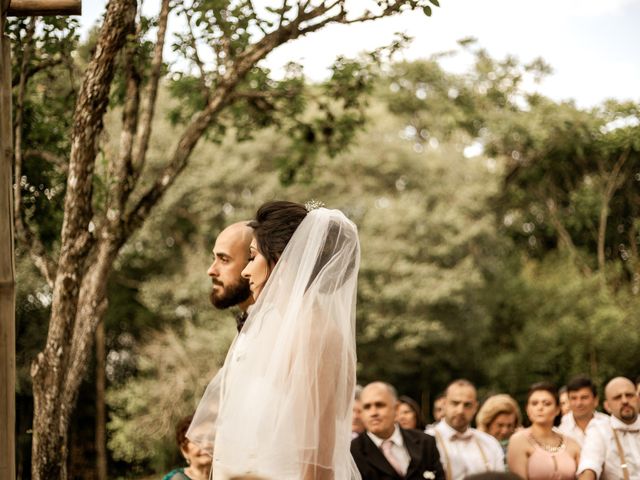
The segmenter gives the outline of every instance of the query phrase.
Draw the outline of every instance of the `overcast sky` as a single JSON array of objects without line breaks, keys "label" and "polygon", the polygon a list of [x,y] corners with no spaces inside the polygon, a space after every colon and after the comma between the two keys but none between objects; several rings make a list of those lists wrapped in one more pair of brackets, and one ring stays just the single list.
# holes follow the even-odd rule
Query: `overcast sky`
[{"label": "overcast sky", "polygon": [[[492,56],[501,58],[511,53],[524,62],[541,57],[551,65],[555,72],[537,89],[556,100],[573,98],[582,107],[592,106],[607,98],[630,99],[640,103],[640,0],[440,0],[441,8],[434,8],[432,17],[428,18],[420,12],[412,12],[368,24],[352,26],[332,26],[322,31],[283,46],[268,57],[269,65],[274,68],[292,60],[301,62],[310,78],[319,79],[327,75],[327,68],[338,54],[354,55],[360,51],[389,43],[395,32],[403,31],[416,39],[403,55],[407,59],[425,57],[432,53],[455,48],[457,39],[470,36],[476,37],[480,46],[486,48]],[[82,22],[83,28],[90,28],[104,11],[106,0],[84,0]],[[464,69],[466,65],[462,57],[458,62],[450,63],[449,67],[456,70]],[[146,8],[150,10],[159,2],[155,0],[145,0]],[[363,0],[346,0],[357,5]],[[254,0],[257,5],[268,0]]]}]

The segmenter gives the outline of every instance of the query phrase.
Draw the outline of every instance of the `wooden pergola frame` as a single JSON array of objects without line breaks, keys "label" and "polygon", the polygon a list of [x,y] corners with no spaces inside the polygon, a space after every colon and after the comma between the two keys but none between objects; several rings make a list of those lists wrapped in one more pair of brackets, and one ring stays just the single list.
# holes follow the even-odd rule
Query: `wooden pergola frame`
[{"label": "wooden pergola frame", "polygon": [[16,479],[15,458],[15,296],[15,282],[13,194],[13,145],[11,92],[11,46],[8,38],[4,36],[5,21],[7,16],[76,15],[81,15],[81,0],[0,0],[0,384],[3,388],[0,394],[0,431],[0,480]]}]

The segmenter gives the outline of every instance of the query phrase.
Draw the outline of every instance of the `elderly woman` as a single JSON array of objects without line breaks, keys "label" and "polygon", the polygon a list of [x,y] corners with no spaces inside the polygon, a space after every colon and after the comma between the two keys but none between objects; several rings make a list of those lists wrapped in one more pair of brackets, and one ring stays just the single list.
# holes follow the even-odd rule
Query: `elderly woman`
[{"label": "elderly woman", "polygon": [[517,403],[512,397],[506,394],[497,394],[487,398],[478,412],[476,418],[477,428],[493,436],[499,441],[505,452],[510,438],[516,430],[522,423],[522,416]]},{"label": "elderly woman", "polygon": [[209,480],[212,462],[212,457],[204,450],[189,440],[186,436],[187,431],[192,420],[193,416],[188,416],[180,420],[176,427],[176,442],[181,453],[187,463],[187,467],[183,467],[173,470],[164,476],[162,480]]}]

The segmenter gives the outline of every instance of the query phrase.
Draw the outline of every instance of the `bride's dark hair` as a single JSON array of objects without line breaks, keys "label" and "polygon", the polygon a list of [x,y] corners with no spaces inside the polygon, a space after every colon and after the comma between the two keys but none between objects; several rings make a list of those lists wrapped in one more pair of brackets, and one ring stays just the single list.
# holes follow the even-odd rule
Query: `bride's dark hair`
[{"label": "bride's dark hair", "polygon": [[255,219],[248,224],[254,231],[258,249],[268,262],[270,268],[274,267],[292,236],[308,212],[304,205],[293,202],[285,201],[272,201],[264,204],[258,209]]}]

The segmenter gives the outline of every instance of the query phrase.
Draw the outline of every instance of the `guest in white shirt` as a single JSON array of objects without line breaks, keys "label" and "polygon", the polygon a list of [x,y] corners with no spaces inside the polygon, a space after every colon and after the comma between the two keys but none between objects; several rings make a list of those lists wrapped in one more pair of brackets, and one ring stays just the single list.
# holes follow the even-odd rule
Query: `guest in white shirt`
[{"label": "guest in white shirt", "polygon": [[605,390],[605,408],[611,415],[608,423],[602,422],[594,423],[589,426],[582,452],[578,472],[579,480],[593,480],[603,476],[609,479],[634,480],[640,478],[640,420],[638,416],[639,400],[633,383],[625,377],[616,377],[608,383]]},{"label": "guest in white shirt", "polygon": [[572,438],[582,447],[584,443],[587,428],[591,422],[603,421],[608,422],[608,415],[596,411],[599,401],[596,388],[591,379],[585,376],[579,376],[574,378],[567,384],[567,388],[569,400],[570,412],[564,415],[558,428],[560,432]]},{"label": "guest in white shirt", "polygon": [[476,388],[470,381],[460,379],[451,383],[446,390],[445,395],[444,419],[426,432],[435,436],[440,454],[441,461],[445,470],[447,480],[460,480],[471,474],[492,471],[504,472],[504,454],[499,442],[488,434],[469,427],[478,409],[478,405]]}]

